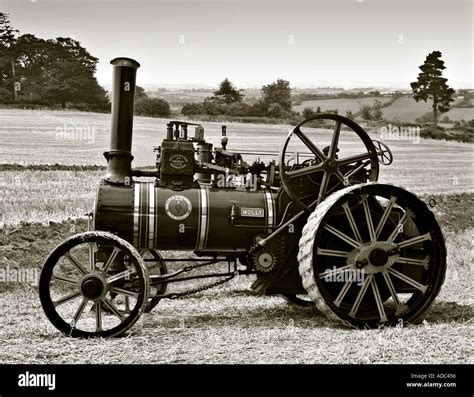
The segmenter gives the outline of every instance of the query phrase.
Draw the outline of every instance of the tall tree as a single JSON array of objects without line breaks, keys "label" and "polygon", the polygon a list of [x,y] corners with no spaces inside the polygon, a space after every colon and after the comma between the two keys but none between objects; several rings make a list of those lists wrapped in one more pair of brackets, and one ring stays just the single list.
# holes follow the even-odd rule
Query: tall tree
[{"label": "tall tree", "polygon": [[21,81],[21,97],[29,101],[36,101],[41,100],[44,93],[47,87],[46,74],[48,69],[49,59],[52,44],[31,34],[20,35],[15,44],[17,78]]},{"label": "tall tree", "polygon": [[240,102],[242,100],[243,96],[239,90],[235,88],[233,84],[226,78],[220,83],[218,91],[214,91],[214,97],[217,101],[222,103],[229,104],[236,102]]},{"label": "tall tree", "polygon": [[437,123],[438,111],[441,113],[447,112],[450,107],[450,103],[454,100],[452,97],[455,92],[455,90],[449,87],[447,83],[447,79],[442,77],[443,70],[446,69],[444,62],[441,58],[441,51],[434,51],[428,54],[423,65],[419,66],[421,72],[419,73],[417,81],[411,83],[411,87],[413,91],[413,97],[417,102],[421,100],[426,102],[430,98],[433,102],[432,106],[435,126]]},{"label": "tall tree", "polygon": [[15,63],[15,53],[14,49],[16,40],[16,34],[19,32],[11,26],[8,14],[0,12],[0,77],[2,77],[2,81],[7,82],[8,86],[6,87],[1,87],[6,91],[10,91],[12,88],[14,99],[17,99],[17,95]]},{"label": "tall tree", "polygon": [[98,59],[94,57],[77,41],[70,38],[59,37],[55,39],[46,40],[40,39],[31,34],[26,34],[16,37],[18,31],[11,27],[8,15],[0,12],[0,99],[17,98],[18,93],[16,86],[21,80],[21,97],[29,101],[39,101],[52,104],[60,103],[64,108],[68,102],[75,104],[87,104],[89,109],[106,110],[110,107],[106,92],[98,83],[94,75]]},{"label": "tall tree", "polygon": [[54,40],[47,40],[46,47],[48,55],[44,67],[43,79],[45,86],[42,92],[42,98],[51,102],[60,103],[64,109],[67,102],[75,104],[84,103],[88,104],[97,109],[105,109],[108,105],[108,101],[105,90],[99,85],[94,75],[98,59],[89,54],[86,49],[81,46],[79,42],[70,38],[62,38],[60,37]]},{"label": "tall tree", "polygon": [[289,81],[287,81],[279,78],[276,82],[263,86],[261,90],[262,94],[262,100],[268,110],[269,105],[275,103],[279,104],[283,110],[290,111],[292,107],[291,100],[291,90]]}]

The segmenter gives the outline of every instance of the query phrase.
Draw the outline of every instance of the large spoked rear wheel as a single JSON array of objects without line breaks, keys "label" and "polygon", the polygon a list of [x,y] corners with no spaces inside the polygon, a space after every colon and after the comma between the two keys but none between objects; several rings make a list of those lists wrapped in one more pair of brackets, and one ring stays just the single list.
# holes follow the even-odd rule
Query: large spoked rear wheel
[{"label": "large spoked rear wheel", "polygon": [[74,235],[56,247],[45,262],[40,278],[39,288],[40,298],[45,314],[54,326],[67,335],[74,337],[103,337],[118,336],[132,327],[141,315],[148,300],[149,288],[149,278],[145,263],[133,246],[124,240],[110,233],[93,231]]},{"label": "large spoked rear wheel", "polygon": [[356,327],[375,327],[415,321],[432,303],[439,291],[444,280],[446,268],[446,249],[442,233],[434,216],[425,204],[413,194],[395,186],[375,183],[367,183],[344,189],[327,198],[309,217],[300,242],[299,265],[304,287],[318,308],[330,318],[339,320]]}]

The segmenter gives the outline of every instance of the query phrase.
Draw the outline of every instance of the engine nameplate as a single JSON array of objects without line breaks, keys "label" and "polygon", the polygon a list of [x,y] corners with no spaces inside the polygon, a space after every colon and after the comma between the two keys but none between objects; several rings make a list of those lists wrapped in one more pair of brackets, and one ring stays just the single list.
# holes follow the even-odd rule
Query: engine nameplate
[{"label": "engine nameplate", "polygon": [[240,216],[245,217],[249,217],[262,218],[265,216],[264,211],[265,213],[264,208],[254,208],[244,207],[240,207]]}]

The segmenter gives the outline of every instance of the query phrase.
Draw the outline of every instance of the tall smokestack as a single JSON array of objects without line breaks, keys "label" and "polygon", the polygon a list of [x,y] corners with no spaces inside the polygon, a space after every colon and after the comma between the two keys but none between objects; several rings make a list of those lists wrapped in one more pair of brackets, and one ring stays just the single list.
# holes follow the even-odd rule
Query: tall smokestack
[{"label": "tall smokestack", "polygon": [[136,72],[140,64],[131,58],[115,58],[110,62],[114,68],[113,83],[112,106],[111,117],[112,115],[111,134],[110,151],[103,153],[108,163],[107,172],[104,178],[105,181],[112,183],[129,185],[131,181],[131,164],[133,157],[131,153],[133,125],[134,100],[136,81]]}]

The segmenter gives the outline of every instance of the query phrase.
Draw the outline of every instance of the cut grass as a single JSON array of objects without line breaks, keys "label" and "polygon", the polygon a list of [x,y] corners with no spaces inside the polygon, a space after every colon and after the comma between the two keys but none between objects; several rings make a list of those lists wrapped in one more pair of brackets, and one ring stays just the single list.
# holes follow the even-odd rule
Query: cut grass
[{"label": "cut grass", "polygon": [[[305,309],[287,305],[280,297],[257,297],[248,292],[249,279],[245,277],[222,288],[178,300],[160,302],[153,312],[142,317],[133,329],[133,333],[124,338],[83,340],[73,339],[63,336],[48,322],[43,314],[35,291],[12,291],[1,294],[3,304],[0,310],[2,321],[0,362],[7,363],[259,363],[470,363],[473,355],[472,326],[472,282],[459,287],[458,280],[449,275],[443,292],[426,315],[423,323],[402,328],[384,328],[376,330],[353,330],[334,324],[314,309]],[[469,276],[461,270],[460,275]]]},{"label": "cut grass", "polygon": [[[448,252],[448,271],[445,284],[437,300],[424,317],[424,323],[403,328],[388,328],[366,331],[351,330],[334,324],[314,309],[303,309],[286,304],[280,297],[257,297],[247,290],[253,278],[243,276],[227,285],[186,298],[162,301],[151,314],[143,316],[130,335],[124,338],[81,340],[64,337],[51,325],[42,312],[36,289],[8,282],[0,284],[0,344],[0,362],[5,363],[468,363],[473,361],[472,323],[473,307],[472,258],[472,193],[454,196],[434,196],[438,204],[434,210],[447,236]],[[85,230],[86,223],[82,220],[53,223],[91,211],[96,188],[103,171],[47,171],[14,169],[0,173],[1,208],[3,228],[0,232],[0,266],[39,268],[52,248],[69,235]],[[102,153],[108,146],[109,115],[68,112],[28,112],[11,110],[2,112],[2,144],[0,151],[3,161],[15,163],[21,158],[24,164],[104,164]],[[472,175],[466,171],[472,166],[472,145],[422,140],[420,144],[409,142],[390,142],[396,160],[392,166],[381,171],[383,181],[402,185],[418,193],[432,194],[472,191]],[[283,143],[289,127],[231,124],[231,148],[277,150]],[[135,165],[152,165],[155,158],[150,145],[160,143],[166,120],[136,118],[134,147]],[[96,144],[90,145],[81,141],[55,141],[55,129],[69,123],[96,127]],[[205,123],[210,141],[220,142],[220,123]],[[50,223],[44,226],[28,222]]]},{"label": "cut grass", "polygon": [[93,209],[93,205],[98,182],[105,171],[27,171],[0,171],[0,229],[6,225],[17,225],[23,222],[33,222],[46,223],[50,221],[58,222],[71,217],[82,217]]},{"label": "cut grass", "polygon": [[[109,149],[110,129],[110,115],[106,114],[74,112],[70,111],[30,111],[14,109],[0,109],[2,142],[0,146],[0,156],[2,163],[83,165],[106,165],[103,152]],[[435,141],[423,138],[420,143],[392,140],[387,142],[394,154],[396,162],[401,161],[400,167],[407,166],[422,174],[430,168],[436,160],[454,162],[465,170],[472,165],[473,145],[454,142]],[[228,149],[233,151],[244,150],[264,150],[279,151],[284,143],[289,130],[294,128],[288,125],[266,125],[247,123],[227,123]],[[154,165],[157,156],[152,147],[159,145],[165,136],[166,124],[169,120],[143,117],[135,117],[132,153],[134,157],[133,165],[137,167]],[[80,139],[73,140],[65,139],[57,139],[56,131],[62,129],[94,130],[94,143]],[[221,130],[221,123],[213,122],[203,122],[206,140],[216,146],[220,146]],[[330,141],[332,131],[322,130],[318,137]],[[380,128],[371,135],[375,139],[380,139]],[[254,157],[245,155],[244,159],[249,163]],[[400,171],[395,162],[391,167]]]},{"label": "cut grass", "polygon": [[[1,292],[0,323],[1,363],[296,363],[472,363],[474,350],[472,337],[474,296],[472,274],[472,227],[462,230],[466,223],[459,223],[463,209],[458,203],[471,201],[464,196],[437,198],[440,219],[446,233],[448,254],[448,269],[445,283],[439,296],[418,325],[409,325],[403,328],[383,328],[376,330],[354,330],[335,324],[313,308],[305,309],[289,305],[280,297],[255,296],[249,289],[254,276],[242,276],[221,287],[178,300],[164,300],[149,314],[143,315],[127,337],[112,339],[79,340],[63,336],[49,322],[43,313],[36,290],[29,286],[11,284]],[[12,234],[0,233],[1,239],[0,267],[14,262],[19,266],[39,266],[51,248],[67,236],[85,229],[85,221],[74,222],[70,221],[49,226],[25,225]]]}]

